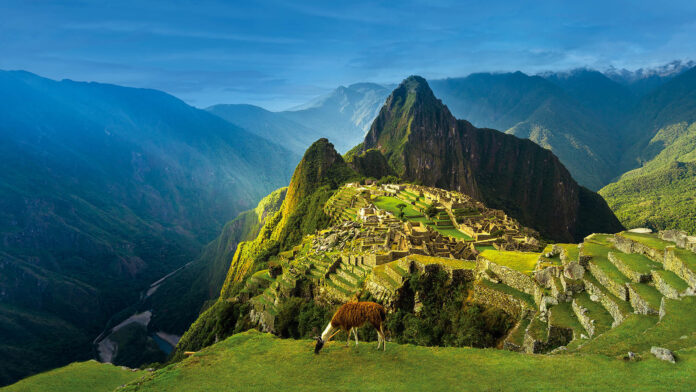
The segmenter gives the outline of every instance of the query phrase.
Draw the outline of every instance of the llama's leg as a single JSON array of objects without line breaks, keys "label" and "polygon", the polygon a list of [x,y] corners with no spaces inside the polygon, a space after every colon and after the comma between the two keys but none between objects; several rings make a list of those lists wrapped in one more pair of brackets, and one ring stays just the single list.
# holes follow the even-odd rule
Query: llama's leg
[{"label": "llama's leg", "polygon": [[352,328],[351,329],[347,331],[347,336],[348,336],[347,338],[346,347],[349,347],[350,340],[351,336]]},{"label": "llama's leg", "polygon": [[355,338],[355,343],[357,347],[358,345],[358,337],[357,328],[354,328],[353,331]]},{"label": "llama's leg", "polygon": [[379,333],[380,336],[382,341],[383,347],[383,351],[386,351],[386,337],[383,330],[383,324],[380,324]]}]

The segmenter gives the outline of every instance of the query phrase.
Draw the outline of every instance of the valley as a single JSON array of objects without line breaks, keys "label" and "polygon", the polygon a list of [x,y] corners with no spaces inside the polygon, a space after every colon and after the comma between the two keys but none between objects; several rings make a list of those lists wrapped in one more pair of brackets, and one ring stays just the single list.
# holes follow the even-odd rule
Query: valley
[{"label": "valley", "polygon": [[[311,146],[292,177],[289,188],[281,188],[224,226],[219,236],[207,245],[188,235],[189,250],[176,262],[123,291],[131,292],[86,333],[65,332],[72,337],[82,336],[71,360],[88,359],[90,350],[104,361],[135,367],[149,363],[183,360],[183,351],[195,351],[252,327],[284,337],[308,338],[325,320],[333,306],[354,299],[373,299],[391,307],[395,342],[422,345],[492,347],[535,353],[566,346],[570,353],[593,347],[595,335],[612,342],[613,328],[623,324],[647,326],[662,307],[661,298],[679,297],[689,285],[672,270],[649,269],[631,286],[627,266],[616,275],[620,249],[613,248],[613,237],[592,237],[592,233],[616,233],[626,227],[675,228],[693,232],[690,220],[692,124],[689,115],[665,117],[684,121],[663,126],[639,148],[637,144],[627,151],[641,156],[646,163],[601,190],[619,221],[599,195],[577,184],[565,166],[570,154],[528,134],[477,128],[467,121],[457,120],[421,77],[408,77],[375,109],[384,92],[375,85],[351,86],[289,115],[242,106],[216,106],[208,109],[217,125],[234,123],[247,127],[268,143],[279,137],[293,141],[286,145],[296,154],[316,137],[341,132],[351,137],[339,139],[346,156],[341,157],[325,138]],[[606,89],[614,88],[600,75],[589,73],[538,76],[526,81],[527,75],[476,75],[464,80],[433,81],[433,86],[458,108],[469,107],[455,91],[469,91],[468,83],[538,84],[569,108],[573,100],[590,106],[592,92],[578,90],[578,80],[599,79]],[[353,125],[333,125],[329,133],[300,125],[299,113],[334,113],[338,103],[354,105]],[[573,269],[591,256],[605,261],[582,264],[587,277],[574,282],[563,277],[568,263]],[[607,176],[609,167],[631,164],[614,151],[599,154],[615,159],[596,167]],[[433,307],[423,311],[424,301],[447,310],[458,323],[440,323]],[[618,93],[616,106],[601,109],[621,111],[639,101]],[[667,89],[691,77],[688,71],[663,82]],[[494,113],[481,109],[481,117],[470,111],[465,113],[482,122]],[[437,335],[423,333],[425,324],[439,324]],[[428,296],[418,290],[419,285],[441,287]],[[274,152],[285,157],[285,167],[296,161],[291,152]],[[6,189],[13,190],[20,178],[6,177]],[[602,355],[621,355],[600,342]],[[617,134],[613,146],[626,149],[624,137]],[[616,119],[615,112],[596,113],[595,118]],[[8,252],[5,257],[18,265],[25,262]],[[561,114],[560,103],[552,103],[547,110]],[[498,124],[506,128],[521,111]],[[81,282],[81,275],[69,275],[68,282]],[[371,126],[364,125],[371,112],[376,116]],[[526,142],[510,135],[528,137],[538,144]],[[18,309],[5,308],[9,319]],[[139,261],[130,259],[130,274]],[[274,180],[272,187],[284,185],[283,180]],[[536,275],[549,274],[541,284]],[[569,119],[563,121],[580,124],[585,120]],[[585,246],[597,254],[582,253]],[[647,318],[630,316],[639,311]],[[608,176],[593,184],[607,183]]]}]

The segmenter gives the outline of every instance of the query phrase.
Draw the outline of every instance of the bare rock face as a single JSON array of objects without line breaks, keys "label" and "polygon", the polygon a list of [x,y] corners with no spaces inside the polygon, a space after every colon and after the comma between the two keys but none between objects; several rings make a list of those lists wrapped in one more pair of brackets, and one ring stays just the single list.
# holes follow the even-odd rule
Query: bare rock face
[{"label": "bare rock face", "polygon": [[585,271],[584,267],[577,262],[569,262],[564,268],[564,273],[565,277],[569,279],[576,280],[582,279],[584,275]]},{"label": "bare rock face", "polygon": [[592,232],[613,233],[624,229],[600,195],[578,185],[554,154],[531,141],[489,129],[480,129],[463,120],[457,120],[440,100],[436,98],[425,80],[417,76],[411,76],[403,81],[387,100],[365,138],[361,152],[376,149],[382,153],[397,175],[409,181],[419,181],[424,185],[460,191],[480,200],[492,208],[501,209],[524,225],[536,229],[545,237],[561,242],[579,241]]},{"label": "bare rock face", "polygon": [[676,361],[674,356],[672,352],[668,349],[654,346],[651,348],[651,352],[656,358],[673,363],[677,362]]}]

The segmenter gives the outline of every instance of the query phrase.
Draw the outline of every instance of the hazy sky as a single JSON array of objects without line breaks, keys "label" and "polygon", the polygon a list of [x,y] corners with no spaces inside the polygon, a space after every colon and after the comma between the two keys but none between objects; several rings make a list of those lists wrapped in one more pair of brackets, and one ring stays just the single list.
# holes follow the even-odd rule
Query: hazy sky
[{"label": "hazy sky", "polygon": [[479,71],[522,71],[530,73],[546,70],[564,70],[583,65],[605,70],[609,65],[631,69],[662,64],[675,59],[696,59],[696,1],[492,1],[314,1],[145,1],[62,1],[0,0],[0,69],[22,69],[55,79],[67,78],[165,90],[200,108],[217,103],[253,103],[272,109],[282,109],[302,102],[342,84],[364,81],[394,83],[413,73],[429,78],[460,76]]}]

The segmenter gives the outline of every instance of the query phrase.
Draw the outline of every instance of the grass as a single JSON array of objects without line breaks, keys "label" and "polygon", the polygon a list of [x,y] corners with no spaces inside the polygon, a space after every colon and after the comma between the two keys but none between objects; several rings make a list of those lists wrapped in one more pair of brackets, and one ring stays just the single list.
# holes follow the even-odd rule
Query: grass
[{"label": "grass", "polygon": [[629,254],[618,252],[612,252],[614,256],[622,262],[629,269],[643,275],[650,274],[652,270],[662,269],[662,265],[652,260],[641,254]]},{"label": "grass", "polygon": [[633,309],[629,302],[619,298],[611,292],[604,286],[587,270],[583,278],[583,279],[592,284],[600,290],[603,296],[605,296],[617,305],[621,313],[625,315],[633,313]]},{"label": "grass", "polygon": [[88,392],[111,391],[122,385],[142,377],[147,372],[125,370],[120,367],[108,364],[104,364],[94,361],[73,363],[73,364],[29,377],[5,388],[0,388],[1,392],[40,391],[63,392]]},{"label": "grass", "polygon": [[675,245],[674,244],[660,239],[655,234],[635,233],[627,232],[623,232],[619,234],[619,235],[632,240],[636,242],[640,243],[650,248],[659,250],[664,251],[667,247]]},{"label": "grass", "polygon": [[612,317],[601,303],[595,302],[591,300],[589,295],[587,292],[583,292],[573,297],[577,304],[588,310],[586,314],[590,319],[594,320],[595,332],[595,336],[604,332],[610,329],[614,321]]},{"label": "grass", "polygon": [[477,281],[477,285],[478,284],[485,286],[489,288],[512,296],[525,302],[530,308],[535,309],[536,305],[532,296],[532,295],[522,292],[502,283],[497,283],[484,279]]},{"label": "grass", "polygon": [[532,320],[529,325],[527,330],[529,335],[533,337],[535,340],[542,341],[546,341],[548,337],[548,324],[541,320],[539,313],[537,313]]},{"label": "grass", "polygon": [[642,283],[630,283],[629,285],[637,292],[638,296],[648,303],[653,309],[657,310],[660,308],[660,304],[662,297],[660,293],[655,287]]},{"label": "grass", "polygon": [[641,334],[656,324],[658,320],[656,316],[651,316],[635,314],[630,314],[622,324],[596,337],[578,349],[579,352],[588,353],[600,354],[612,356],[623,355],[629,350],[623,350],[623,343]]},{"label": "grass", "polygon": [[675,289],[679,292],[682,292],[689,288],[689,285],[682,279],[672,271],[662,270],[656,270],[655,273],[660,275],[661,278],[670,286]]},{"label": "grass", "polygon": [[571,302],[562,302],[550,308],[550,325],[574,329],[574,336],[580,336],[581,333],[587,333],[576,317],[573,311]]},{"label": "grass", "polygon": [[[611,249],[609,247],[593,242],[584,242],[584,254],[592,256],[591,263],[595,265],[610,279],[618,284],[622,285],[630,281],[614,264],[609,261],[608,257],[608,253]],[[614,251],[615,255],[620,255],[620,252]]]},{"label": "grass", "polygon": [[455,228],[435,228],[437,231],[444,235],[449,237],[461,239],[467,241],[473,240],[472,239],[472,237],[471,237],[459,230]]},{"label": "grass", "polygon": [[[390,212],[398,217],[401,211],[396,207],[400,204],[405,204],[406,206],[403,210],[405,219],[409,221],[418,222],[429,225],[429,226],[443,235],[468,241],[473,239],[471,237],[453,227],[445,228],[437,227],[434,222],[425,217],[421,212],[417,210],[408,202],[395,197],[387,196],[380,196],[374,199],[374,204],[381,209]],[[448,216],[447,221],[451,223]]]},{"label": "grass", "polygon": [[133,383],[125,387],[125,391],[198,391],[231,390],[264,391],[274,390],[295,391],[324,391],[328,388],[334,391],[383,391],[408,390],[451,391],[455,385],[474,391],[490,390],[513,391],[528,390],[541,391],[556,391],[562,382],[564,390],[611,390],[656,389],[688,390],[696,387],[696,351],[687,349],[679,353],[680,361],[676,364],[671,364],[646,356],[642,362],[628,362],[595,355],[530,355],[492,349],[422,347],[407,345],[387,344],[386,352],[374,350],[375,342],[348,348],[341,342],[328,343],[319,356],[312,353],[314,342],[309,340],[284,340],[256,332],[250,331],[229,338],[181,362],[158,371],[151,375],[142,383]]},{"label": "grass", "polygon": [[521,319],[518,324],[509,336],[507,340],[521,347],[523,345],[525,333],[526,329],[530,322],[530,318],[526,317]]},{"label": "grass", "polygon": [[454,259],[414,254],[407,256],[408,259],[413,260],[425,265],[434,264],[438,264],[455,269],[475,269],[476,262],[471,260],[466,260]]},{"label": "grass", "polygon": [[557,244],[564,250],[566,254],[568,259],[571,261],[577,261],[579,258],[579,252],[578,245],[576,244]]},{"label": "grass", "polygon": [[485,250],[479,254],[480,256],[492,262],[502,266],[506,266],[512,269],[526,274],[530,274],[533,272],[540,255],[541,254],[527,252],[507,251]]},{"label": "grass", "polygon": [[394,197],[386,196],[379,196],[373,200],[374,204],[379,208],[387,211],[393,214],[398,217],[401,210],[396,205],[403,204],[407,205],[403,210],[405,216],[422,216],[422,213],[414,208],[410,203]]},{"label": "grass", "polygon": [[[652,346],[667,346],[667,348],[680,348],[680,337],[693,335],[696,330],[696,297],[686,297],[680,300],[665,300],[665,316],[660,320],[655,316],[632,315],[618,327],[613,329],[601,336],[595,341],[596,345],[592,351],[609,355],[624,355],[627,351],[642,352],[648,352]],[[615,337],[607,341],[600,340],[606,336]],[[629,322],[637,317],[637,321]]]},{"label": "grass", "polygon": [[696,272],[696,254],[688,250],[683,249],[674,247],[673,251],[676,257],[681,260],[685,264],[687,268],[693,272]]}]

